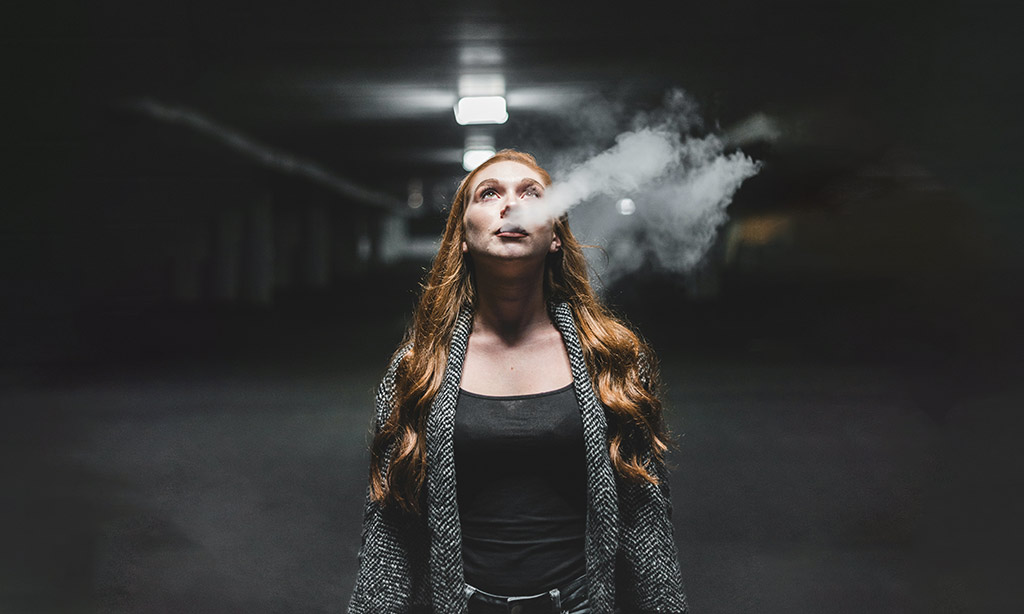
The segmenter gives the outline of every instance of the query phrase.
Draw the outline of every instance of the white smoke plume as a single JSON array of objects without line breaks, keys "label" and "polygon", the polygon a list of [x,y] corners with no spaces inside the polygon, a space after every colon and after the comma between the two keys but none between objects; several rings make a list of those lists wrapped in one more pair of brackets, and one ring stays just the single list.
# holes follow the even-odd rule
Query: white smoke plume
[{"label": "white smoke plume", "polygon": [[742,182],[759,172],[760,164],[738,150],[728,154],[725,140],[715,135],[695,136],[688,133],[702,124],[693,100],[680,90],[670,92],[660,110],[634,118],[632,129],[617,136],[611,148],[553,172],[554,181],[536,206],[520,207],[515,214],[521,224],[558,216],[581,204],[587,205],[574,210],[570,219],[575,234],[581,241],[602,246],[607,254],[607,263],[592,263],[607,284],[645,267],[684,274],[696,267],[714,242],[718,229],[728,220],[726,210]]}]

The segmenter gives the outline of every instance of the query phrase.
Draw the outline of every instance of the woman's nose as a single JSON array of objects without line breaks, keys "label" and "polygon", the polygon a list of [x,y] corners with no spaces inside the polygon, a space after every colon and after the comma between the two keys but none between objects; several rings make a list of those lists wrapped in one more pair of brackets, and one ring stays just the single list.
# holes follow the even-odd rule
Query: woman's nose
[{"label": "woman's nose", "polygon": [[508,197],[505,204],[502,208],[500,214],[501,217],[504,218],[508,212],[510,208],[514,205],[518,206],[518,200],[516,196],[513,195]]}]

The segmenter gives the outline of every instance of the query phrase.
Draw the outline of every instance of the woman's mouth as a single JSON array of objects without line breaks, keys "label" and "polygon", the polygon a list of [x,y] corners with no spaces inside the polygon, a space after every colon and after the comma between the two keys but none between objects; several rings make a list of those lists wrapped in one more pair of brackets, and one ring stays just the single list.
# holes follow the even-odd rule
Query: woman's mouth
[{"label": "woman's mouth", "polygon": [[527,236],[528,234],[523,227],[515,224],[506,224],[501,226],[495,234],[500,237],[515,238],[519,238]]}]

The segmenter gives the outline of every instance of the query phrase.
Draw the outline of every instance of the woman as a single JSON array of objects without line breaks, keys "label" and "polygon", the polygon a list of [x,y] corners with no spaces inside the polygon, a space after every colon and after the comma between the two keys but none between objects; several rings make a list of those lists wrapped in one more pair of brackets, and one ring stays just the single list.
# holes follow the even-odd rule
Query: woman
[{"label": "woman", "polygon": [[441,244],[402,347],[396,353],[378,391],[368,498],[360,554],[360,570],[348,612],[434,612],[439,613],[514,612],[686,612],[671,522],[671,505],[664,460],[667,436],[656,391],[657,375],[650,349],[601,305],[590,286],[581,247],[570,231],[566,216],[525,227],[514,221],[516,207],[537,207],[551,178],[529,154],[504,149],[468,175],[456,193]]}]

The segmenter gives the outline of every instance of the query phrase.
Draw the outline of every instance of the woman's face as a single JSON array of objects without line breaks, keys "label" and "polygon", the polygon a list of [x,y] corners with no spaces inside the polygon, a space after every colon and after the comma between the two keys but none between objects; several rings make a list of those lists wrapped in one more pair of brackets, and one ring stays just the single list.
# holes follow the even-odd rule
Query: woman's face
[{"label": "woman's face", "polygon": [[515,208],[538,206],[537,200],[543,196],[545,188],[542,176],[532,168],[518,162],[506,160],[494,163],[481,170],[474,178],[464,216],[465,238],[462,244],[462,252],[471,254],[475,258],[528,259],[535,258],[543,260],[547,253],[558,251],[561,243],[554,231],[554,222],[550,218],[538,225],[523,225],[509,220]]}]

